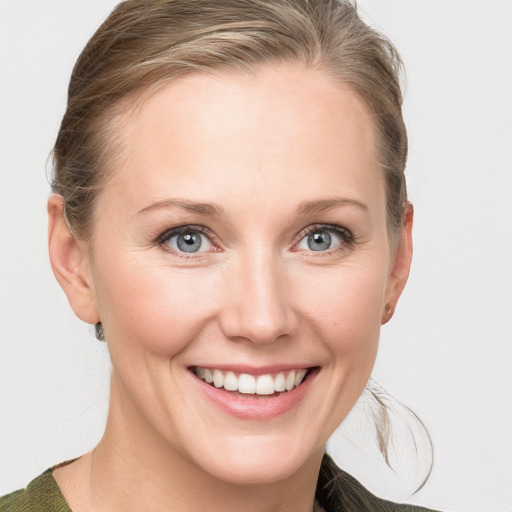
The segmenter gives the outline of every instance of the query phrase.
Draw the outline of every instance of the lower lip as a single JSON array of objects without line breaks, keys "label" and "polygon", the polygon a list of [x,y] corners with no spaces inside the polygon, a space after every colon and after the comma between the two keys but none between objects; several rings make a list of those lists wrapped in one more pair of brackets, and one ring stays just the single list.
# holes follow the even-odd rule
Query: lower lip
[{"label": "lower lip", "polygon": [[189,372],[194,381],[202,393],[215,404],[230,415],[241,419],[256,420],[267,420],[281,415],[293,409],[305,396],[318,372],[318,368],[310,371],[305,380],[297,387],[290,391],[283,392],[272,395],[256,395],[248,394],[244,396],[228,391],[223,388],[217,388],[209,384],[202,380],[193,373]]}]

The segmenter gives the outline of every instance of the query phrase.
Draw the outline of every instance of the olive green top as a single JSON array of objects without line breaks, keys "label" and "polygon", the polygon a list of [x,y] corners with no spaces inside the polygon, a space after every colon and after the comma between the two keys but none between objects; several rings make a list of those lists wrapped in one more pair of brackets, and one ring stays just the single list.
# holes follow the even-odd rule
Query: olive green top
[{"label": "olive green top", "polygon": [[24,489],[19,490],[0,498],[0,512],[72,512],[52,475],[52,470],[48,469],[42,474],[36,478]]},{"label": "olive green top", "polygon": [[[325,455],[323,460],[316,492],[316,498],[319,504],[325,512],[436,512],[425,508],[404,504],[396,504],[376,497],[367,490],[355,479],[337,467],[329,456]],[[72,512],[52,475],[52,467],[32,481],[25,489],[21,489],[0,498],[0,512]]]}]

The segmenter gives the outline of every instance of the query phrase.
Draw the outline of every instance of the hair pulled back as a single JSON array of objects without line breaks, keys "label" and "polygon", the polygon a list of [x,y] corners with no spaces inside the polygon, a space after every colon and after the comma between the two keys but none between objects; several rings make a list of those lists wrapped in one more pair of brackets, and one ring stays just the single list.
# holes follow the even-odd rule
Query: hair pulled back
[{"label": "hair pulled back", "polygon": [[136,101],[137,94],[147,94],[158,87],[186,73],[226,69],[249,72],[258,64],[286,61],[297,61],[326,72],[361,96],[370,109],[377,125],[379,162],[385,174],[389,239],[395,241],[402,225],[403,211],[407,198],[404,172],[407,155],[407,136],[401,112],[402,96],[398,77],[402,67],[400,57],[391,43],[361,20],[353,3],[346,0],[127,0],[119,4],[92,37],[82,52],[73,70],[69,86],[67,106],[53,151],[54,160],[52,190],[63,197],[65,217],[74,236],[85,240],[89,237],[93,221],[96,196],[103,186],[116,155],[115,121]]}]

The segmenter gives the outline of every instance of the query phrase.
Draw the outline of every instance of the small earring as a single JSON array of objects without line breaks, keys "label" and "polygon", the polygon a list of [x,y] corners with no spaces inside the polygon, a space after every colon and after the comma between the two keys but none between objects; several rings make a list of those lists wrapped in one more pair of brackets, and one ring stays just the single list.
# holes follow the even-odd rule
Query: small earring
[{"label": "small earring", "polygon": [[95,330],[96,338],[100,341],[105,341],[104,333],[102,324],[103,323],[99,322],[95,324]]},{"label": "small earring", "polygon": [[389,304],[387,302],[384,307],[384,312],[381,321],[381,325],[383,325],[387,323],[392,318],[393,314],[393,310]]}]

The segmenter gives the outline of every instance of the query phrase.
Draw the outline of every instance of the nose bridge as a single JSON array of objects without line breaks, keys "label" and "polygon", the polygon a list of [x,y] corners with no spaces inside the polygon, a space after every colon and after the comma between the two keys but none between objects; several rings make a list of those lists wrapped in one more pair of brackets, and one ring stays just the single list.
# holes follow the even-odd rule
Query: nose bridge
[{"label": "nose bridge", "polygon": [[224,332],[231,338],[243,338],[248,339],[255,343],[270,343],[282,336],[292,334],[296,321],[289,299],[285,267],[272,247],[260,245],[256,247],[252,247],[240,254],[231,268],[230,283],[226,290],[227,294],[224,310],[223,321]]}]

